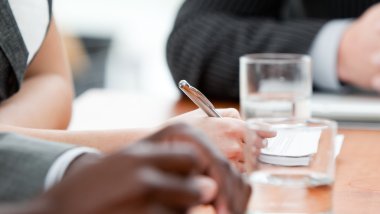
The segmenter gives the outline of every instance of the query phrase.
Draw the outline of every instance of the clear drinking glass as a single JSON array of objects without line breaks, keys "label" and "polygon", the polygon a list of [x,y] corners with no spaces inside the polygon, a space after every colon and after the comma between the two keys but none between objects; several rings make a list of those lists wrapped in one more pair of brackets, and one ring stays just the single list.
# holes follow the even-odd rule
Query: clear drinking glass
[{"label": "clear drinking glass", "polygon": [[[336,122],[318,119],[302,119],[260,118],[256,119],[251,119],[247,121],[249,134],[246,140],[245,147],[245,155],[247,175],[247,180],[252,187],[253,191],[246,214],[261,213],[332,213],[332,193],[335,171],[335,160],[334,151],[337,126]],[[253,158],[252,152],[252,148],[255,142],[258,138],[255,132],[273,130],[278,134],[273,138],[267,139],[267,147],[262,149],[258,158]]]},{"label": "clear drinking glass", "polygon": [[309,56],[305,55],[291,54],[251,54],[240,57],[240,103],[242,116],[246,119],[258,117],[287,117],[306,118],[310,117],[310,100],[312,93],[311,60]]}]

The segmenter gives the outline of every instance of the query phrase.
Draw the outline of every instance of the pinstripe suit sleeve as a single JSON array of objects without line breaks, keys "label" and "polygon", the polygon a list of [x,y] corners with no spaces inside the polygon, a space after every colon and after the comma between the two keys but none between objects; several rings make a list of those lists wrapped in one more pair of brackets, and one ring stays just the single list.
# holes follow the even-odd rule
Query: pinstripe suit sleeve
[{"label": "pinstripe suit sleeve", "polygon": [[43,191],[44,185],[45,177],[50,167],[56,159],[65,151],[74,147],[70,145],[50,142],[19,136],[14,134],[0,133],[0,203],[20,201],[32,198]]},{"label": "pinstripe suit sleeve", "polygon": [[197,87],[209,97],[223,99],[238,99],[239,94],[238,71],[238,57],[247,53],[274,52],[308,53],[315,36],[327,20],[280,20],[284,0],[277,0],[187,0],[180,9],[174,28],[170,36],[167,46],[167,60],[174,79],[177,83],[181,79],[186,79]]}]

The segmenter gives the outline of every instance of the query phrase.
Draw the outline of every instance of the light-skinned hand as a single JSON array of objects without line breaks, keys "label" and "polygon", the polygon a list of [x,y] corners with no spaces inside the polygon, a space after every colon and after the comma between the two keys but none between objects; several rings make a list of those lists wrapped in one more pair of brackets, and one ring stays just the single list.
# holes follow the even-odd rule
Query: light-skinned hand
[{"label": "light-skinned hand", "polygon": [[247,139],[254,139],[256,148],[252,148],[252,155],[256,157],[259,154],[260,150],[263,146],[263,139],[266,138],[274,137],[276,133],[268,132],[257,132],[255,138],[247,137],[247,134],[252,134],[247,129],[246,122],[242,120],[238,111],[233,108],[227,108],[225,109],[216,109],[222,118],[209,117],[200,109],[196,110],[180,115],[169,120],[164,124],[166,125],[180,122],[188,124],[198,128],[206,133],[211,140],[222,152],[240,171],[244,171],[244,157],[243,152],[244,144]]},{"label": "light-skinned hand", "polygon": [[341,81],[365,89],[380,92],[380,4],[376,4],[370,8],[358,19],[352,23],[350,27],[347,29],[342,38],[339,50],[338,61],[338,76]]}]

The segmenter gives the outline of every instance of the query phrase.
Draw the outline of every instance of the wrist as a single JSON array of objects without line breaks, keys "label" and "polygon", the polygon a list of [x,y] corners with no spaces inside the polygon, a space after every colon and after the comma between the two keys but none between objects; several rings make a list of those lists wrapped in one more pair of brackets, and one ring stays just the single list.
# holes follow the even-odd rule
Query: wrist
[{"label": "wrist", "polygon": [[102,156],[101,154],[91,153],[85,153],[81,155],[73,160],[67,168],[65,173],[63,179],[77,173],[78,172],[94,164],[98,163]]}]

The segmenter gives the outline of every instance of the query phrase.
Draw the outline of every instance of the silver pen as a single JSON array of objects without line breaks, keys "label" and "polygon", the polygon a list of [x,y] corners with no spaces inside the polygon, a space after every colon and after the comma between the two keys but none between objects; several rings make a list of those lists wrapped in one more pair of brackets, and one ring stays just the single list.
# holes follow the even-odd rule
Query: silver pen
[{"label": "silver pen", "polygon": [[199,90],[193,87],[185,80],[181,80],[179,83],[179,87],[192,101],[210,117],[217,117],[221,118],[222,117],[218,114],[213,105]]}]

